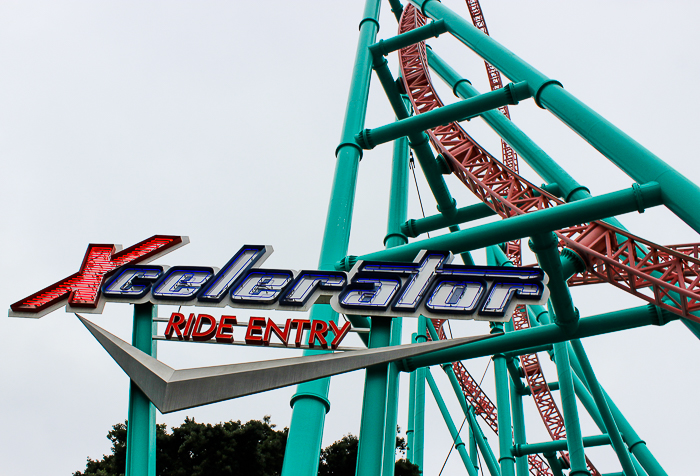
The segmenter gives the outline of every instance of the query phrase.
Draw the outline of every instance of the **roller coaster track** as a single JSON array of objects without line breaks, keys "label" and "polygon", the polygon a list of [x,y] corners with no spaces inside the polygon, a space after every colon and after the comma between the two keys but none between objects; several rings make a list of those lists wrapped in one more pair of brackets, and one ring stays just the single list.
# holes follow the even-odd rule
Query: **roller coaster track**
[{"label": "roller coaster track", "polygon": [[[700,260],[688,254],[655,244],[601,221],[566,228],[556,232],[562,247],[568,247],[577,253],[586,263],[587,271],[572,278],[571,284],[586,284],[592,282],[607,282],[646,301],[689,319],[700,322],[691,312],[700,310]],[[560,205],[563,201],[535,186],[501,163],[481,147],[455,122],[427,131],[435,148],[447,159],[454,174],[481,200],[488,205],[501,217],[506,218]],[[427,72],[427,61],[424,42],[399,51],[403,77],[416,114],[422,113],[443,106],[433,88]],[[408,5],[402,18],[400,32],[406,31],[424,24],[425,18]]]}]

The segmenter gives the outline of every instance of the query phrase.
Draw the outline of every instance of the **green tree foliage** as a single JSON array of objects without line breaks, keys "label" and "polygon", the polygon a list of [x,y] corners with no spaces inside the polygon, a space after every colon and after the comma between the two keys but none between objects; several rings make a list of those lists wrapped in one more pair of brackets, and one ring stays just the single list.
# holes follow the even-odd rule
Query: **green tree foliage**
[{"label": "green tree foliage", "polygon": [[[157,425],[156,442],[156,471],[159,476],[213,476],[224,475],[275,476],[281,473],[288,429],[278,430],[270,422],[270,417],[266,416],[263,420],[251,420],[245,423],[230,421],[214,425],[198,423],[187,417],[181,426],[167,430],[166,425]],[[357,458],[358,438],[349,434],[322,450],[319,466],[319,476],[354,476]],[[125,471],[127,427],[126,423],[115,424],[107,436],[112,443],[112,454],[106,455],[99,461],[88,458],[85,472],[75,472],[72,476],[123,476]],[[420,476],[419,468],[403,458],[396,462],[395,476]],[[397,447],[401,453],[405,453],[405,440],[397,436]]]}]

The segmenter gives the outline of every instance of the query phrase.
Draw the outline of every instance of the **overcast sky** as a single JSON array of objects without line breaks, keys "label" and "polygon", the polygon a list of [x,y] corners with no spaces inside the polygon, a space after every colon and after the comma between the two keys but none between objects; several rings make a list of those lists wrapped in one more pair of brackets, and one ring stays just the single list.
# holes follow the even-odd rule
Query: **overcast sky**
[{"label": "overcast sky", "polygon": [[[316,268],[355,49],[363,2],[83,1],[4,1],[0,2],[0,152],[3,162],[0,189],[5,225],[0,263],[5,271],[0,297],[2,308],[77,271],[88,243],[114,243],[129,246],[154,234],[188,235],[192,243],[160,260],[165,265],[222,266],[243,243],[270,244],[277,250],[266,264],[282,269]],[[491,35],[549,76],[696,183],[700,178],[695,142],[699,101],[692,79],[698,76],[698,6],[690,2],[619,2],[482,1]],[[0,453],[4,475],[65,475],[85,468],[86,457],[98,458],[110,450],[106,432],[127,416],[128,378],[73,315],[60,310],[39,320],[0,318],[2,374]],[[700,357],[700,343],[678,321],[661,328],[646,328],[583,340],[602,383],[669,474],[692,474],[697,464],[678,455],[696,453],[700,417],[695,403],[700,377],[694,366]],[[595,195],[627,188],[634,182],[530,99],[511,109],[512,119]],[[391,146],[381,146],[364,156],[360,167],[350,252],[357,255],[381,249],[385,234]],[[281,427],[289,424],[292,387],[197,409],[157,416],[159,422],[178,426],[187,415],[205,423],[270,416]],[[292,356],[296,351],[251,350],[238,347],[168,343],[158,346],[159,359],[178,368]],[[355,372],[332,380],[324,446],[359,428],[363,372]],[[620,218],[632,232],[660,244],[699,242],[698,235],[667,210],[660,208]],[[642,305],[642,301],[603,284],[571,291],[582,316]],[[488,88],[482,60],[447,34],[430,44],[483,92]],[[426,476],[437,476],[452,443],[431,396],[427,398]],[[128,341],[131,333],[131,306],[110,304],[103,315],[89,318]],[[367,127],[380,126],[394,118],[377,82],[373,81]],[[500,140],[477,119],[464,127],[497,156]],[[527,402],[528,442],[544,441],[547,437],[532,403]],[[620,471],[610,448],[591,450],[591,460],[605,472]],[[433,370],[458,425],[461,421],[459,407],[441,371]],[[455,179],[447,179],[460,207],[477,200]],[[394,36],[397,25],[385,2],[380,37]],[[455,335],[487,333],[486,324],[454,323]],[[436,213],[426,183],[419,176],[419,188],[428,214]],[[407,380],[404,375],[399,424],[406,430]],[[462,474],[461,462],[453,452],[443,474]],[[466,363],[476,379],[482,377],[487,359]],[[409,217],[420,217],[416,191],[412,184]],[[445,4],[468,17],[464,1],[444,0]],[[584,435],[598,434],[590,420],[582,416]],[[541,355],[549,381],[557,380],[551,364]],[[493,399],[491,365],[483,384]],[[522,174],[539,184],[540,180],[521,162]],[[406,337],[415,329],[415,319],[405,320]],[[441,87],[446,103],[455,100]],[[251,314],[236,311],[242,320]]]}]

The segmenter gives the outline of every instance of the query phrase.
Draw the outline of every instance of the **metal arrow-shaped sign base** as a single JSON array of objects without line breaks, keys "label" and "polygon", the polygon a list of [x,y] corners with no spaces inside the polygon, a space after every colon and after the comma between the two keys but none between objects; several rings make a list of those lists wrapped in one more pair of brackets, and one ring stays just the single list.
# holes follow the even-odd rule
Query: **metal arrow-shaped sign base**
[{"label": "metal arrow-shaped sign base", "polygon": [[76,314],[81,321],[117,363],[158,409],[162,414],[261,392],[391,362],[450,348],[491,337],[486,335],[338,353],[330,353],[265,361],[176,370],[166,365],[82,317]]}]

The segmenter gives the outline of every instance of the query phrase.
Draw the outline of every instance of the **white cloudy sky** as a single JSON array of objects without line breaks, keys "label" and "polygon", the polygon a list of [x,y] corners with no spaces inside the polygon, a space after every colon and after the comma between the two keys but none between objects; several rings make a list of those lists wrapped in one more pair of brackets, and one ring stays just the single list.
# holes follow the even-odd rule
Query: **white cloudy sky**
[{"label": "white cloudy sky", "polygon": [[[5,224],[0,262],[5,272],[0,298],[2,308],[76,271],[88,243],[117,243],[128,246],[156,233],[188,235],[192,243],[161,260],[166,264],[223,265],[243,243],[271,244],[277,250],[267,264],[292,270],[316,266],[357,37],[363,2],[25,1],[0,1],[0,151],[3,162],[0,189]],[[615,2],[482,1],[491,34],[693,180],[700,179],[695,142],[699,98],[693,86],[700,64],[696,49],[698,7],[688,2],[619,1]],[[3,391],[0,397],[0,458],[5,475],[65,475],[84,468],[85,459],[109,452],[108,429],[126,418],[129,380],[73,316],[59,311],[37,321],[11,318],[0,319]],[[676,321],[663,328],[642,329],[584,340],[601,381],[670,474],[689,474],[695,463],[677,454],[694,454],[700,418],[694,401],[700,382],[694,365],[700,357],[700,343]],[[632,181],[530,99],[510,111],[514,120],[577,179],[599,194],[629,187]],[[391,147],[384,145],[365,155],[360,168],[350,253],[359,254],[381,249],[385,230]],[[177,426],[187,414],[205,422],[258,418],[268,413],[280,427],[289,424],[291,388],[158,417],[158,421]],[[359,429],[363,375],[361,371],[333,379],[324,445]],[[188,344],[162,344],[159,358],[178,368],[293,355],[294,351],[275,352]],[[631,231],[661,244],[699,242],[698,235],[663,208],[621,218]],[[583,316],[644,304],[605,285],[572,291]],[[432,399],[427,402],[426,476],[438,475],[451,443]],[[445,34],[431,44],[483,92],[487,85],[481,60]],[[130,306],[109,305],[94,321],[124,338],[130,339]],[[377,84],[373,84],[367,126],[377,126],[392,121],[392,113]],[[465,125],[484,146],[498,153],[498,139],[477,120]],[[528,439],[533,442],[545,439],[539,417],[528,402]],[[596,449],[590,455],[606,473],[619,470],[609,449]],[[385,3],[380,37],[395,35],[395,22]],[[448,180],[461,207],[475,200],[457,181]],[[484,324],[454,325],[455,333],[484,333]],[[459,424],[458,407],[443,378],[435,372]],[[453,452],[445,471],[459,475],[461,462]],[[483,374],[487,360],[467,363],[477,379]],[[430,214],[435,212],[425,182],[418,183]],[[410,217],[420,216],[415,190],[411,189]],[[449,7],[468,15],[462,0],[444,0]],[[406,429],[406,397],[403,391],[399,424]],[[584,434],[598,433],[585,418]],[[493,397],[489,375],[484,386]],[[408,334],[416,321],[405,320]],[[524,165],[524,175],[538,181]]]}]

